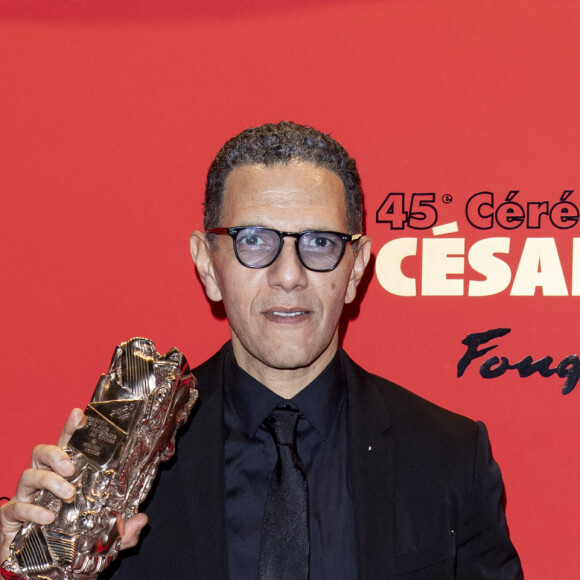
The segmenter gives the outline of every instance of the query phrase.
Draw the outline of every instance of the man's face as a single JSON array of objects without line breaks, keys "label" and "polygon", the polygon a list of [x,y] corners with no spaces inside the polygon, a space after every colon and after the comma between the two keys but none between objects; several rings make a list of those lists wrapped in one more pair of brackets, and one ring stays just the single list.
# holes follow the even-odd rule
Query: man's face
[{"label": "man's face", "polygon": [[[206,243],[203,251],[208,251],[207,276],[202,271],[204,267],[193,251],[195,233],[192,239],[192,252],[209,297],[215,300],[223,299],[231,331],[232,343],[238,364],[253,376],[263,378],[284,371],[313,378],[332,360],[338,344],[338,322],[344,303],[352,301],[369,254],[368,239],[361,240],[365,250],[355,255],[351,244],[347,244],[344,255],[337,268],[329,272],[316,272],[308,270],[299,262],[293,238],[285,238],[281,254],[272,265],[261,269],[251,269],[240,264],[235,256],[231,237],[219,235],[215,247],[210,250]],[[293,162],[271,166],[255,165],[237,167],[230,173],[225,186],[222,226],[263,226],[290,232],[317,230],[347,231],[343,183],[339,176],[331,171],[308,162]]]}]

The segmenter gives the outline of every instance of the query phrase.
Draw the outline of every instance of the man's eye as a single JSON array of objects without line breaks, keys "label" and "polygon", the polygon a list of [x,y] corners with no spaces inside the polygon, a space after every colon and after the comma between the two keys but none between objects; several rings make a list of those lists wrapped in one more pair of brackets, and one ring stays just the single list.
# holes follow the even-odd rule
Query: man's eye
[{"label": "man's eye", "polygon": [[242,246],[248,248],[256,248],[271,244],[272,242],[267,236],[260,233],[255,232],[238,236],[237,243],[238,246]]},{"label": "man's eye", "polygon": [[329,249],[335,245],[333,240],[327,236],[315,236],[309,239],[308,238],[307,246],[312,249]]},{"label": "man's eye", "polygon": [[241,238],[240,243],[244,245],[252,246],[253,245],[257,245],[264,242],[258,236],[254,234],[255,235],[244,236],[246,237]]}]

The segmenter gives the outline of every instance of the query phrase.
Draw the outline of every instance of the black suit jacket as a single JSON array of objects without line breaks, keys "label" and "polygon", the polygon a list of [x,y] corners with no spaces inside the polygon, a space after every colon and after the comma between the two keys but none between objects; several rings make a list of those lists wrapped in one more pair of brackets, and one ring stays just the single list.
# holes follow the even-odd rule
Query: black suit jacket
[{"label": "black suit jacket", "polygon": [[[347,378],[349,455],[352,482],[358,571],[360,579],[420,579],[509,580],[522,577],[519,559],[509,539],[502,503],[503,485],[499,468],[491,455],[485,426],[445,410],[384,379],[367,373],[341,351]],[[214,357],[194,370],[200,393],[199,402],[179,437],[176,458],[163,468],[144,508],[150,519],[150,528],[144,532],[138,548],[125,551],[101,577],[119,580],[152,579],[226,579],[228,574],[225,520],[224,479],[223,377],[224,352],[223,348]]]}]

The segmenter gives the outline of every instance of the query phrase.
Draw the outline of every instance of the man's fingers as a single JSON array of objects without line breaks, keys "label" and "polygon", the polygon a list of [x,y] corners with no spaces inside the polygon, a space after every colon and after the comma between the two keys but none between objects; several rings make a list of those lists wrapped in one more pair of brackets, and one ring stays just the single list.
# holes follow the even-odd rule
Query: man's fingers
[{"label": "man's fingers", "polygon": [[17,501],[14,499],[0,507],[0,562],[3,562],[9,555],[9,547],[14,537],[21,527],[24,522],[30,521],[40,524],[48,524],[55,520],[55,515],[51,512],[39,506],[33,504]]},{"label": "man's fingers", "polygon": [[31,466],[33,469],[48,470],[52,470],[65,477],[71,476],[74,472],[74,467],[67,453],[61,448],[54,445],[39,445],[34,448],[31,461]]},{"label": "man's fingers", "polygon": [[63,447],[67,444],[69,440],[77,428],[85,424],[86,422],[86,418],[83,411],[78,408],[72,410],[67,419],[58,441],[58,446]]},{"label": "man's fingers", "polygon": [[142,530],[148,523],[148,518],[144,513],[139,513],[126,521],[124,525],[120,548],[121,550],[135,546],[139,540],[139,535]]},{"label": "man's fingers", "polygon": [[15,534],[20,528],[22,524],[29,521],[40,524],[48,524],[55,520],[55,514],[48,510],[39,506],[30,503],[13,500],[3,507],[1,521],[2,519],[2,532],[6,534],[12,533]]},{"label": "man's fingers", "polygon": [[62,500],[69,501],[73,498],[75,491],[75,487],[58,474],[51,471],[36,469],[28,469],[23,472],[13,499],[17,502],[32,502],[38,491],[42,489],[47,489]]},{"label": "man's fingers", "polygon": [[48,524],[55,520],[55,516],[52,512],[32,503],[39,491],[45,489],[50,491],[57,497],[65,501],[71,501],[75,496],[76,488],[63,478],[73,476],[75,468],[66,452],[62,449],[77,428],[85,423],[86,419],[81,409],[73,409],[59,438],[58,445],[39,445],[34,448],[31,463],[31,468],[24,471],[20,479],[14,497],[7,503],[0,506],[0,563],[7,557],[10,543],[24,522],[30,521],[39,524]]}]

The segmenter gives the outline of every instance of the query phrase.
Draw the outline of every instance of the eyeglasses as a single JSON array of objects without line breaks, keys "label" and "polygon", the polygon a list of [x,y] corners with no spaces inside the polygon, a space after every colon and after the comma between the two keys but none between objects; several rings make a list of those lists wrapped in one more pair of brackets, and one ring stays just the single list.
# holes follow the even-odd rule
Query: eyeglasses
[{"label": "eyeglasses", "polygon": [[278,257],[282,249],[285,237],[291,237],[295,239],[295,245],[298,257],[303,266],[310,270],[318,272],[330,271],[336,268],[343,256],[346,243],[358,240],[363,234],[348,234],[330,231],[304,231],[299,233],[283,232],[259,226],[228,227],[211,228],[206,232],[221,235],[227,234],[232,237],[236,257],[241,264],[250,268],[264,268],[270,266]]}]

